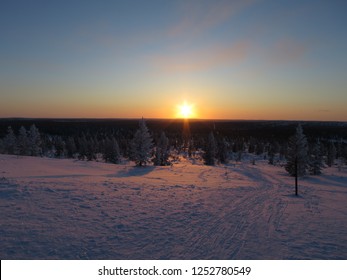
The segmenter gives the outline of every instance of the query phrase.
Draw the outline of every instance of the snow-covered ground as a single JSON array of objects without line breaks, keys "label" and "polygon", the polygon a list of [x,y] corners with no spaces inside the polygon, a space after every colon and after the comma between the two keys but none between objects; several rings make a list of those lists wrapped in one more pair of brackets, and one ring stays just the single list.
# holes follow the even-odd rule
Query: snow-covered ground
[{"label": "snow-covered ground", "polygon": [[174,166],[137,168],[129,164],[121,165],[69,160],[0,155],[0,259],[7,259],[347,259],[347,169],[339,172],[336,168],[324,169],[322,176],[309,176],[299,181],[299,197],[294,196],[293,178],[289,177],[282,167],[269,166],[265,161],[252,165],[247,162],[234,165],[209,167],[184,161]]}]

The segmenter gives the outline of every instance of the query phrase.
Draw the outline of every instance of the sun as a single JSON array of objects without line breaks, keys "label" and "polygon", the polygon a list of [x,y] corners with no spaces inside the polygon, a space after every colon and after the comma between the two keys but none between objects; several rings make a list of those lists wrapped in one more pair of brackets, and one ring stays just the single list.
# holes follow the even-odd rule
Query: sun
[{"label": "sun", "polygon": [[178,117],[186,119],[193,117],[194,114],[193,109],[193,105],[191,104],[187,104],[185,101],[183,104],[178,106]]}]

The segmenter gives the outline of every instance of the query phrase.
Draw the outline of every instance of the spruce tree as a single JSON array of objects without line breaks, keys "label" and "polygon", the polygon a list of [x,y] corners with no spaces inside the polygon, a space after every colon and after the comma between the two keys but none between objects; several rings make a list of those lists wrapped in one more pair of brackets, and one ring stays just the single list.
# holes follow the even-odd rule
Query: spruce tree
[{"label": "spruce tree", "polygon": [[330,140],[327,152],[327,164],[329,167],[333,166],[334,162],[336,158],[337,153],[336,148],[333,142],[331,141]]},{"label": "spruce tree", "polygon": [[97,156],[96,157],[97,151],[97,140],[91,137],[87,139],[87,146],[86,155],[87,161],[89,161],[96,160]]},{"label": "spruce tree", "polygon": [[274,165],[275,153],[275,148],[273,144],[271,144],[269,145],[268,154],[268,162],[270,165]]},{"label": "spruce tree", "polygon": [[306,136],[304,134],[301,125],[299,124],[294,135],[289,139],[288,147],[287,162],[285,168],[290,175],[295,177],[295,194],[298,194],[297,186],[297,182],[298,178],[306,174],[308,159],[308,149]]},{"label": "spruce tree", "polygon": [[157,144],[155,154],[154,160],[153,158],[154,165],[160,166],[164,166],[169,165],[169,159],[168,161],[169,155],[169,140],[166,136],[164,132],[162,132]]},{"label": "spruce tree", "polygon": [[54,148],[55,148],[55,152],[54,156],[58,158],[64,158],[66,149],[65,148],[65,142],[61,136],[55,136],[53,140]]},{"label": "spruce tree", "polygon": [[21,125],[19,132],[19,134],[17,139],[17,143],[18,151],[19,155],[28,155],[29,153],[29,141],[26,129],[22,126]]},{"label": "spruce tree", "polygon": [[41,155],[42,151],[41,146],[42,143],[41,138],[39,131],[34,124],[30,127],[30,129],[28,133],[29,153],[29,155],[36,156],[37,156]]},{"label": "spruce tree", "polygon": [[83,135],[78,138],[78,159],[83,160],[87,157],[88,149],[88,143],[86,137],[84,133],[81,134]]},{"label": "spruce tree", "polygon": [[321,171],[323,164],[321,150],[321,145],[319,140],[317,140],[317,141],[314,145],[310,156],[309,169],[311,175],[319,175],[322,173]]},{"label": "spruce tree", "polygon": [[3,139],[0,139],[0,154],[5,153],[3,141]]},{"label": "spruce tree", "polygon": [[217,153],[217,148],[215,139],[213,133],[211,132],[208,137],[208,141],[206,147],[204,157],[204,161],[206,165],[215,165],[215,160]]},{"label": "spruce tree", "polygon": [[131,143],[131,159],[135,162],[136,166],[142,166],[146,165],[149,161],[151,156],[152,144],[152,138],[150,134],[143,118],[142,118],[139,123],[139,128],[135,133],[134,137]]},{"label": "spruce tree", "polygon": [[15,135],[11,126],[9,126],[7,130],[7,133],[3,141],[3,148],[5,152],[5,153],[10,154],[16,154],[17,152],[17,140]]},{"label": "spruce tree", "polygon": [[227,164],[229,160],[229,146],[230,146],[226,139],[223,137],[221,141],[218,144],[218,159],[221,164]]},{"label": "spruce tree", "polygon": [[305,175],[307,170],[308,156],[307,157],[308,151],[307,140],[303,132],[301,125],[298,125],[295,135],[290,138],[288,144],[287,163],[285,167],[288,173],[292,176],[296,176],[300,177]]},{"label": "spruce tree", "polygon": [[75,141],[73,137],[68,137],[67,142],[66,140],[66,145],[67,157],[69,158],[73,158],[75,154],[77,151],[77,149]]},{"label": "spruce tree", "polygon": [[106,162],[108,162],[118,164],[120,161],[121,157],[120,150],[117,140],[113,137],[112,138],[108,138],[105,140],[105,144],[103,153],[103,157]]}]

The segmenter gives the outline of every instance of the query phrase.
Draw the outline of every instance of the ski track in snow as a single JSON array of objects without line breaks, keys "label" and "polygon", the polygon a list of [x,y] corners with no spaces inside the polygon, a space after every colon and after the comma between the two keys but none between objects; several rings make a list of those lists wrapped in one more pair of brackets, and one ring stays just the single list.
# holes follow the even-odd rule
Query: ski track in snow
[{"label": "ski track in snow", "polygon": [[100,163],[0,155],[0,255],[1,259],[347,259],[347,171],[338,172],[333,168],[325,169],[323,175],[318,177],[307,177],[299,180],[299,198],[293,195],[293,181],[282,168],[271,166],[262,161],[254,165],[246,163],[212,167],[184,162],[170,167],[157,167],[135,168],[129,165],[116,165]]}]

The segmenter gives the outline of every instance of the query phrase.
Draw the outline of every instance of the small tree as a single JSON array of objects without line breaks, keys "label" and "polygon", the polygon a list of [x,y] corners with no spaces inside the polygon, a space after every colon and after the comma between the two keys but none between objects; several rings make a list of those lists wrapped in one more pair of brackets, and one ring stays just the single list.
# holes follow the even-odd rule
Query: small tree
[{"label": "small tree", "polygon": [[321,145],[319,140],[316,140],[318,141],[314,144],[310,158],[309,167],[310,174],[315,175],[319,175],[322,173],[321,171],[323,164],[322,156],[321,151]]},{"label": "small tree", "polygon": [[215,165],[215,160],[217,153],[217,148],[215,139],[213,134],[212,131],[209,135],[208,140],[205,151],[204,157],[204,161],[206,165]]},{"label": "small tree", "polygon": [[78,149],[77,147],[78,153],[78,159],[83,160],[87,157],[88,149],[88,143],[86,137],[84,133],[82,133],[82,134],[78,139],[77,144],[78,142]]},{"label": "small tree", "polygon": [[275,148],[273,144],[271,144],[269,145],[268,154],[268,162],[270,165],[274,165],[275,153]]},{"label": "small tree", "polygon": [[297,128],[294,136],[289,139],[288,147],[287,162],[285,168],[290,175],[295,177],[295,194],[298,195],[298,177],[302,176],[306,174],[308,157],[307,155],[308,151],[307,141],[306,137],[303,133],[300,123]]},{"label": "small tree", "polygon": [[329,167],[333,166],[334,162],[336,158],[337,153],[336,148],[333,142],[331,141],[330,140],[327,152],[327,164]]},{"label": "small tree", "polygon": [[96,160],[97,156],[96,157],[97,151],[97,140],[92,138],[93,137],[89,137],[87,140],[87,144],[86,155],[87,161],[89,161]]},{"label": "small tree", "polygon": [[105,143],[103,155],[104,160],[107,162],[118,164],[119,163],[121,158],[120,149],[118,143],[114,137],[110,138],[112,139],[108,138],[105,141]]},{"label": "small tree", "polygon": [[64,158],[65,154],[65,142],[61,136],[56,136],[53,138],[54,152],[54,156],[58,158]]},{"label": "small tree", "polygon": [[77,149],[75,141],[73,137],[68,137],[67,141],[66,142],[66,147],[67,155],[69,158],[73,158],[75,154],[77,151]]},{"label": "small tree", "polygon": [[7,130],[7,133],[3,141],[3,148],[5,152],[5,153],[10,154],[16,154],[17,150],[17,140],[12,128],[9,126]]},{"label": "small tree", "polygon": [[164,166],[169,165],[169,160],[168,162],[169,154],[169,140],[166,136],[164,132],[162,132],[156,147],[155,156],[153,161],[154,163],[154,165],[160,166]]},{"label": "small tree", "polygon": [[0,154],[5,153],[3,141],[3,139],[0,139]]},{"label": "small tree", "polygon": [[136,166],[141,166],[146,165],[149,161],[151,155],[152,143],[152,138],[150,134],[143,118],[141,119],[139,123],[139,129],[137,130],[131,143],[131,159],[135,161]]},{"label": "small tree", "polygon": [[28,133],[28,141],[29,155],[36,156],[38,156],[42,154],[41,143],[42,145],[41,137],[39,131],[34,124],[30,127],[30,129]]},{"label": "small tree", "polygon": [[29,141],[26,129],[22,126],[21,125],[19,132],[18,138],[17,139],[17,143],[18,151],[20,155],[28,155],[29,153]]},{"label": "small tree", "polygon": [[223,136],[223,138],[218,144],[218,153],[217,151],[218,160],[223,164],[227,164],[229,160],[229,146],[230,146],[226,139]]}]

